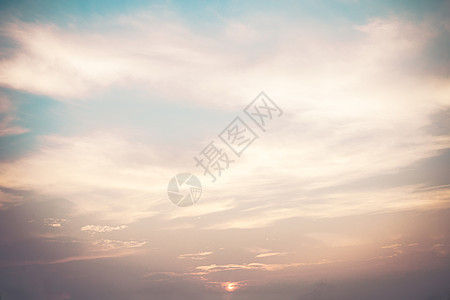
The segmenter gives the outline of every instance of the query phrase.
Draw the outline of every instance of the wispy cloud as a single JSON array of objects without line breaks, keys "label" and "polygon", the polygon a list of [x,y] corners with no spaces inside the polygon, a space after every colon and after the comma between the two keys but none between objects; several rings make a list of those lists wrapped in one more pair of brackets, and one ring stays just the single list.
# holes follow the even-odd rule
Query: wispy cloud
[{"label": "wispy cloud", "polygon": [[[108,15],[96,11],[93,16],[61,15],[62,23],[9,17],[0,23],[0,96],[0,150],[17,151],[17,155],[0,161],[0,263],[0,279],[6,292],[23,291],[24,297],[48,299],[65,297],[90,298],[141,298],[150,295],[173,299],[230,298],[240,292],[249,299],[280,298],[329,297],[345,298],[321,281],[312,291],[288,294],[289,284],[293,279],[308,282],[336,276],[341,278],[419,269],[448,269],[450,188],[448,181],[450,88],[448,51],[449,21],[424,12],[426,17],[415,18],[388,8],[387,14],[366,18],[367,12],[382,10],[386,3],[307,3],[316,10],[328,6],[319,17],[296,11],[283,13],[276,6],[292,9],[301,4],[283,2],[239,4],[231,1],[223,12],[215,5],[180,4],[179,14],[159,9],[173,3],[158,4],[147,10]],[[213,183],[192,160],[238,114],[250,127],[254,125],[241,111],[263,89],[284,111],[283,117],[272,122],[265,133],[255,128],[260,137]],[[167,181],[179,172],[193,172],[202,180],[202,197],[195,206],[182,208],[172,204],[167,197]],[[45,277],[53,297],[33,293],[42,286],[30,274],[58,274],[58,278]],[[79,292],[84,280],[97,295]],[[69,281],[76,284],[71,291],[62,291]],[[330,22],[327,12],[338,16]],[[213,18],[204,21],[202,13]],[[48,115],[59,116],[50,122]],[[258,298],[250,295],[258,289]]]},{"label": "wispy cloud", "polygon": [[221,272],[225,271],[248,270],[276,271],[288,268],[294,268],[306,266],[319,265],[328,264],[332,262],[328,261],[319,261],[321,262],[301,263],[277,264],[250,263],[246,264],[238,264],[216,265],[216,264],[201,266],[196,267],[197,270],[207,273]]},{"label": "wispy cloud", "polygon": [[[2,182],[5,187],[21,187],[25,189],[30,189],[46,194],[63,196],[76,204],[76,213],[99,212],[98,216],[104,220],[111,220],[122,223],[127,223],[141,217],[148,217],[156,213],[142,208],[156,202],[162,196],[155,193],[155,189],[165,185],[167,180],[175,171],[167,170],[153,166],[149,161],[147,165],[139,166],[129,161],[135,159],[131,152],[135,152],[136,157],[144,162],[153,150],[151,146],[133,145],[117,136],[106,134],[95,134],[90,137],[72,137],[50,136],[40,139],[47,146],[34,154],[14,162],[0,162],[0,168],[9,169],[8,174],[1,174]],[[153,193],[153,200],[149,200],[149,195]],[[154,186],[147,183],[153,182]],[[127,149],[132,149],[129,153]],[[48,171],[50,166],[52,171]]]},{"label": "wispy cloud", "polygon": [[90,243],[93,245],[97,248],[103,251],[110,250],[125,249],[134,248],[138,248],[143,246],[148,242],[144,241],[138,241],[134,240],[126,241],[117,240],[105,239],[99,239],[101,240],[96,240]]},{"label": "wispy cloud", "polygon": [[17,135],[25,133],[29,131],[29,129],[23,127],[18,125],[14,125],[15,121],[17,121],[16,109],[14,105],[10,99],[6,96],[0,92],[0,137],[13,135]]},{"label": "wispy cloud", "polygon": [[178,256],[179,259],[186,259],[186,258],[194,260],[200,260],[204,259],[208,256],[214,253],[212,252],[198,252],[200,253],[190,254],[183,254]]},{"label": "wispy cloud", "polygon": [[286,254],[287,253],[277,252],[270,252],[266,253],[262,253],[255,256],[257,258],[261,258],[277,256],[282,256]]},{"label": "wispy cloud", "polygon": [[45,217],[44,222],[47,226],[57,228],[61,228],[61,227],[67,220],[63,218],[46,218]]},{"label": "wispy cloud", "polygon": [[[411,210],[411,209],[420,210],[440,209],[444,207],[449,207],[449,193],[447,189],[422,189],[423,185],[407,186],[378,190],[373,190],[369,192],[363,191],[355,191],[343,193],[320,193],[307,199],[286,196],[282,197],[286,202],[278,203],[262,208],[243,213],[237,213],[233,218],[207,225],[207,228],[212,230],[217,229],[246,228],[260,228],[268,226],[280,221],[297,217],[320,218],[332,218],[356,215],[362,215],[370,213],[381,213]],[[268,198],[276,199],[277,195],[267,195]],[[302,193],[303,188],[299,187],[297,195]],[[344,240],[338,241],[335,243],[344,243]],[[345,243],[353,243],[357,241],[347,241]],[[294,190],[289,191],[293,194],[296,194]]]},{"label": "wispy cloud", "polygon": [[0,190],[0,211],[3,210],[13,207],[20,204],[22,202],[23,198],[22,196],[16,195]]},{"label": "wispy cloud", "polygon": [[400,247],[401,246],[403,245],[396,243],[394,244],[387,245],[380,247],[383,249],[396,249]]},{"label": "wispy cloud", "polygon": [[99,233],[109,232],[114,231],[122,230],[128,227],[127,225],[114,226],[110,226],[92,225],[86,225],[80,228],[81,231],[86,231],[92,234]]},{"label": "wispy cloud", "polygon": [[113,253],[109,253],[95,254],[85,255],[66,257],[61,259],[45,261],[37,261],[19,262],[7,264],[9,266],[15,266],[38,265],[49,265],[60,264],[79,261],[87,261],[91,260],[104,259],[122,257],[132,255],[134,255],[139,252],[131,250],[132,251],[125,251]]}]

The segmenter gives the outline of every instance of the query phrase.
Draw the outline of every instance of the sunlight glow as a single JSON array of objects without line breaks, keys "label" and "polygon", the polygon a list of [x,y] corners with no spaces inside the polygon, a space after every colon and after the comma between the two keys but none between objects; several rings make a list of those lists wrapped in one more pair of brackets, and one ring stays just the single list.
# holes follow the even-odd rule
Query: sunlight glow
[{"label": "sunlight glow", "polygon": [[225,287],[227,291],[231,292],[235,290],[236,289],[237,289],[236,283],[226,283],[226,287]]}]

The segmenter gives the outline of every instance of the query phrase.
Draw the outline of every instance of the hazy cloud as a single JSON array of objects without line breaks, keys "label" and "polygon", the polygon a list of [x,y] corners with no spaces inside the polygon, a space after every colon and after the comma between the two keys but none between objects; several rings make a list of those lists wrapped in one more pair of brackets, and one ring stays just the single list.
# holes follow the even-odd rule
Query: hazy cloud
[{"label": "hazy cloud", "polygon": [[81,231],[86,231],[92,234],[99,233],[115,231],[124,229],[128,227],[129,226],[124,225],[116,226],[110,226],[92,225],[86,225],[82,227],[81,226]]}]

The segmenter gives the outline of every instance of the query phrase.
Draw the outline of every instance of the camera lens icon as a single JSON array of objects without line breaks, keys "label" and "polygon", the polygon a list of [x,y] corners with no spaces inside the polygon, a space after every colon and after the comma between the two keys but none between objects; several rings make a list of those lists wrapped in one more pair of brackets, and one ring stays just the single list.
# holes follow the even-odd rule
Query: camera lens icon
[{"label": "camera lens icon", "polygon": [[190,173],[180,173],[173,177],[170,181],[168,185],[168,195],[170,200],[176,205],[182,207],[192,206],[194,204],[199,201],[202,191],[202,187],[199,179],[194,175]]}]

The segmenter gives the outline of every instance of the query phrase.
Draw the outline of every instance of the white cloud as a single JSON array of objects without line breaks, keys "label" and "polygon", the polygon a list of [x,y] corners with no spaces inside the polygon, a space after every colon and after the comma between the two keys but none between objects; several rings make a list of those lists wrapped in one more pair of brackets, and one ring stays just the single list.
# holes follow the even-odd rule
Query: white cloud
[{"label": "white cloud", "polygon": [[179,259],[183,259],[188,258],[194,260],[200,260],[204,259],[208,256],[214,253],[212,252],[198,252],[200,253],[190,254],[182,254],[178,256]]},{"label": "white cloud", "polygon": [[270,252],[266,253],[262,253],[255,256],[257,258],[261,258],[277,256],[281,256],[286,254],[287,253],[277,252]]},{"label": "white cloud", "polygon": [[[398,19],[377,19],[342,34],[343,42],[336,38],[335,33],[278,20],[283,34],[257,18],[246,24],[232,20],[212,33],[194,32],[176,20],[170,22],[145,13],[102,23],[98,22],[90,25],[91,31],[59,28],[53,25],[39,25],[16,22],[3,29],[5,34],[20,43],[21,47],[13,57],[3,60],[0,64],[1,75],[0,83],[14,88],[52,96],[59,100],[70,98],[89,98],[114,86],[146,90],[151,95],[162,95],[177,99],[197,102],[207,105],[235,108],[244,103],[262,89],[289,102],[289,107],[299,108],[316,98],[315,105],[323,105],[340,113],[367,112],[381,104],[368,99],[381,95],[385,98],[384,105],[393,104],[388,98],[396,96],[394,82],[398,85],[398,90],[402,91],[406,85],[410,86],[415,76],[403,62],[412,63],[421,56],[424,45],[435,33],[426,23],[417,25]],[[426,90],[434,95],[445,90],[443,81],[439,90]],[[115,33],[105,29],[113,25],[121,29]],[[398,98],[395,103],[405,103],[406,99]],[[351,39],[344,35],[355,35]],[[420,90],[422,86],[413,86]]]},{"label": "white cloud", "polygon": [[383,249],[396,249],[400,247],[401,246],[403,245],[396,243],[394,244],[387,245],[380,247]]},{"label": "white cloud", "polygon": [[244,249],[245,250],[251,253],[258,253],[258,254],[267,252],[271,252],[271,250],[269,249],[267,249],[259,247],[249,247]]},{"label": "white cloud", "polygon": [[[115,135],[99,133],[95,133],[91,136],[75,137],[47,136],[40,139],[46,147],[31,155],[14,162],[0,162],[0,169],[9,170],[1,174],[3,187],[20,187],[26,190],[32,190],[45,195],[57,195],[72,201],[75,205],[73,214],[98,213],[97,217],[102,220],[109,220],[122,223],[128,223],[144,217],[148,217],[156,214],[151,208],[160,203],[167,184],[166,180],[176,172],[152,165],[152,147],[134,144],[128,142]],[[141,160],[143,165],[135,164],[136,160]]]},{"label": "white cloud", "polygon": [[[209,106],[240,110],[263,88],[286,114],[274,123],[214,185],[205,182],[205,190],[201,200],[196,206],[182,210],[170,204],[165,191],[168,179],[192,161],[181,162],[177,168],[165,148],[153,143],[134,145],[119,135],[99,133],[72,137],[53,136],[41,137],[42,149],[15,162],[2,162],[0,177],[7,187],[32,189],[41,192],[66,197],[76,204],[76,213],[98,213],[100,218],[125,223],[158,215],[167,223],[160,228],[177,228],[180,219],[188,226],[214,229],[263,227],[284,219],[296,217],[331,217],[376,212],[434,207],[449,202],[445,192],[423,191],[421,185],[367,191],[329,192],[325,189],[356,182],[361,179],[390,174],[450,147],[450,137],[434,136],[425,131],[431,114],[450,105],[448,79],[420,73],[413,62],[424,60],[424,48],[435,34],[428,23],[415,25],[397,18],[375,19],[362,26],[350,29],[340,37],[333,36],[334,32],[280,22],[284,34],[273,29],[265,36],[267,26],[257,19],[247,24],[231,21],[214,34],[191,31],[177,22],[162,21],[148,14],[110,21],[124,30],[111,33],[97,22],[88,32],[75,28],[64,29],[53,26],[17,23],[5,29],[7,34],[22,45],[15,55],[0,62],[0,84],[54,97],[59,100],[92,98],[91,93],[100,94],[114,87],[140,90],[148,94]],[[227,210],[227,218],[219,215],[214,221],[194,222],[194,218],[219,213]],[[250,38],[248,43],[242,41],[243,36]]]},{"label": "white cloud", "polygon": [[86,225],[81,227],[81,231],[86,231],[92,234],[99,233],[109,232],[114,231],[122,230],[128,227],[129,226],[124,225],[116,226],[110,226],[92,225]]},{"label": "white cloud", "polygon": [[[290,190],[288,195],[266,195],[268,199],[281,199],[269,206],[242,213],[237,210],[235,215],[231,218],[218,220],[211,224],[205,225],[207,229],[239,229],[261,228],[272,225],[276,222],[296,217],[311,218],[332,218],[373,213],[381,213],[414,210],[435,210],[450,206],[448,189],[421,189],[420,185],[365,191],[357,191],[342,193],[326,193],[304,198],[295,198],[295,189]],[[349,245],[358,241],[334,237],[334,246]],[[248,202],[250,206],[261,201],[266,203],[267,199],[260,199],[257,194],[252,202]],[[328,236],[328,242],[333,243],[333,238]],[[302,194],[299,190],[296,194]]]},{"label": "white cloud", "polygon": [[132,240],[128,241],[114,240],[106,239],[102,239],[100,240],[96,240],[91,243],[95,248],[98,251],[104,251],[117,250],[133,248],[139,248],[145,245],[148,242]]},{"label": "white cloud", "polygon": [[44,222],[47,226],[57,228],[61,228],[62,224],[63,224],[68,221],[67,220],[63,218],[46,218],[45,217]]},{"label": "white cloud", "polygon": [[270,264],[256,263],[240,264],[236,264],[216,265],[216,264],[201,266],[196,267],[197,270],[207,273],[220,272],[226,271],[245,270],[255,270],[272,271],[276,271],[289,268],[295,268],[307,266],[328,264],[332,262],[325,260],[322,261],[314,262],[295,263],[283,264]]}]

